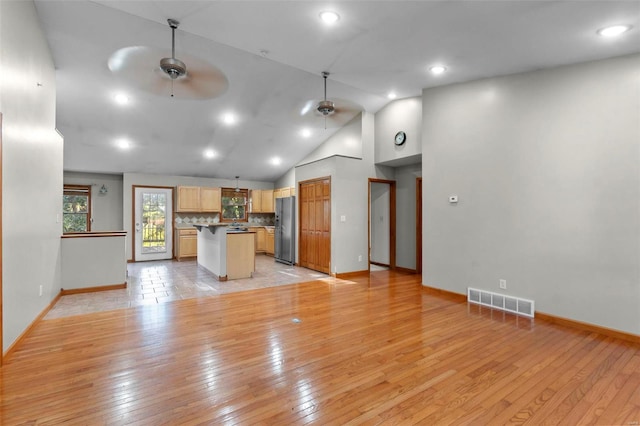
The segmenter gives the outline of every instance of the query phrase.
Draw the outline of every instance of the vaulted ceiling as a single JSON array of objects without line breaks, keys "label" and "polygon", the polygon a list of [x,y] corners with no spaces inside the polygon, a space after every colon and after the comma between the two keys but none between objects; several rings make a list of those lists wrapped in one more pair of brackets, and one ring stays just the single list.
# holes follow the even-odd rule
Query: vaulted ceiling
[{"label": "vaulted ceiling", "polygon": [[[38,0],[35,4],[57,68],[57,127],[65,138],[64,170],[106,173],[134,172],[172,175],[229,178],[239,174],[243,179],[274,181],[339,129],[330,125],[325,130],[322,118],[301,116],[302,109],[323,97],[322,71],[329,71],[327,98],[341,98],[359,105],[371,114],[388,104],[390,91],[399,98],[419,96],[424,88],[623,55],[640,51],[640,1],[287,1],[74,1]],[[184,99],[148,92],[110,70],[107,62],[114,52],[127,46],[170,50],[171,38],[168,17],[181,21],[176,34],[176,56],[194,57],[212,64],[227,76],[229,87],[222,95],[211,99]],[[615,23],[634,26],[620,38],[601,38],[595,31]],[[338,12],[339,20],[330,26],[321,21],[318,14],[328,9]],[[447,71],[436,76],[428,70],[433,65],[444,65]],[[126,95],[127,105],[119,105],[114,98],[118,93]],[[236,118],[233,124],[224,123],[223,116],[230,113]],[[128,148],[120,147],[127,140]]]}]

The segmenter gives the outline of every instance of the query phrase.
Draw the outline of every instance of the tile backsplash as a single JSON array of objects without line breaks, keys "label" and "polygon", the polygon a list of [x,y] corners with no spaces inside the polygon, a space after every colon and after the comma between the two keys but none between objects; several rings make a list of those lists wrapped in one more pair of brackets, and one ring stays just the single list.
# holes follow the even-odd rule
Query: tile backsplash
[{"label": "tile backsplash", "polygon": [[[175,213],[175,227],[189,227],[195,223],[220,223],[220,214],[218,213],[203,214],[185,213]],[[274,225],[275,219],[275,215],[272,213],[248,213],[248,223],[256,225],[265,225],[267,226]]]}]

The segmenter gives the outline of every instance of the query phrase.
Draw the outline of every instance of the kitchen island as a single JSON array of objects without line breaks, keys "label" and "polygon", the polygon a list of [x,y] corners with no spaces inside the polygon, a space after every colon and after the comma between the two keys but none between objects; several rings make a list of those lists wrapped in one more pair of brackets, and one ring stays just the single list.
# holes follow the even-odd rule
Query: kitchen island
[{"label": "kitchen island", "polygon": [[255,231],[245,228],[233,228],[225,224],[193,224],[198,231],[197,242],[197,263],[212,273],[220,281],[251,277],[255,269]]}]

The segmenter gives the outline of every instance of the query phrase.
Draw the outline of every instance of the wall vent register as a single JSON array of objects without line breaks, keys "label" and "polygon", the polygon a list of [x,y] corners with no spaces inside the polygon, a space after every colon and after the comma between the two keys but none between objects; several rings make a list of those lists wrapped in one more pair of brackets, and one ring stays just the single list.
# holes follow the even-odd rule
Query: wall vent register
[{"label": "wall vent register", "polygon": [[534,302],[535,301],[501,294],[473,288],[468,288],[467,298],[469,303],[477,304],[533,318],[535,313]]}]

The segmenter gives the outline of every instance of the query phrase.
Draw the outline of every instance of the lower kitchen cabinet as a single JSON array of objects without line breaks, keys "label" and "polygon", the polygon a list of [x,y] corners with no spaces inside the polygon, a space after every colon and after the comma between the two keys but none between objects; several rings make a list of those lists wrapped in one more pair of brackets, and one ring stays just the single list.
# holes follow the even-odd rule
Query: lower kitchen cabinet
[{"label": "lower kitchen cabinet", "polygon": [[183,258],[191,258],[197,256],[197,229],[179,229],[177,232],[178,235],[177,240],[177,248],[176,259],[180,260]]},{"label": "lower kitchen cabinet", "polygon": [[266,251],[266,247],[265,228],[261,227],[257,228],[255,228],[256,232],[255,247],[255,251],[258,252],[264,252]]},{"label": "lower kitchen cabinet", "polygon": [[266,228],[266,253],[270,255],[274,255],[275,250],[274,249],[274,228]]}]

